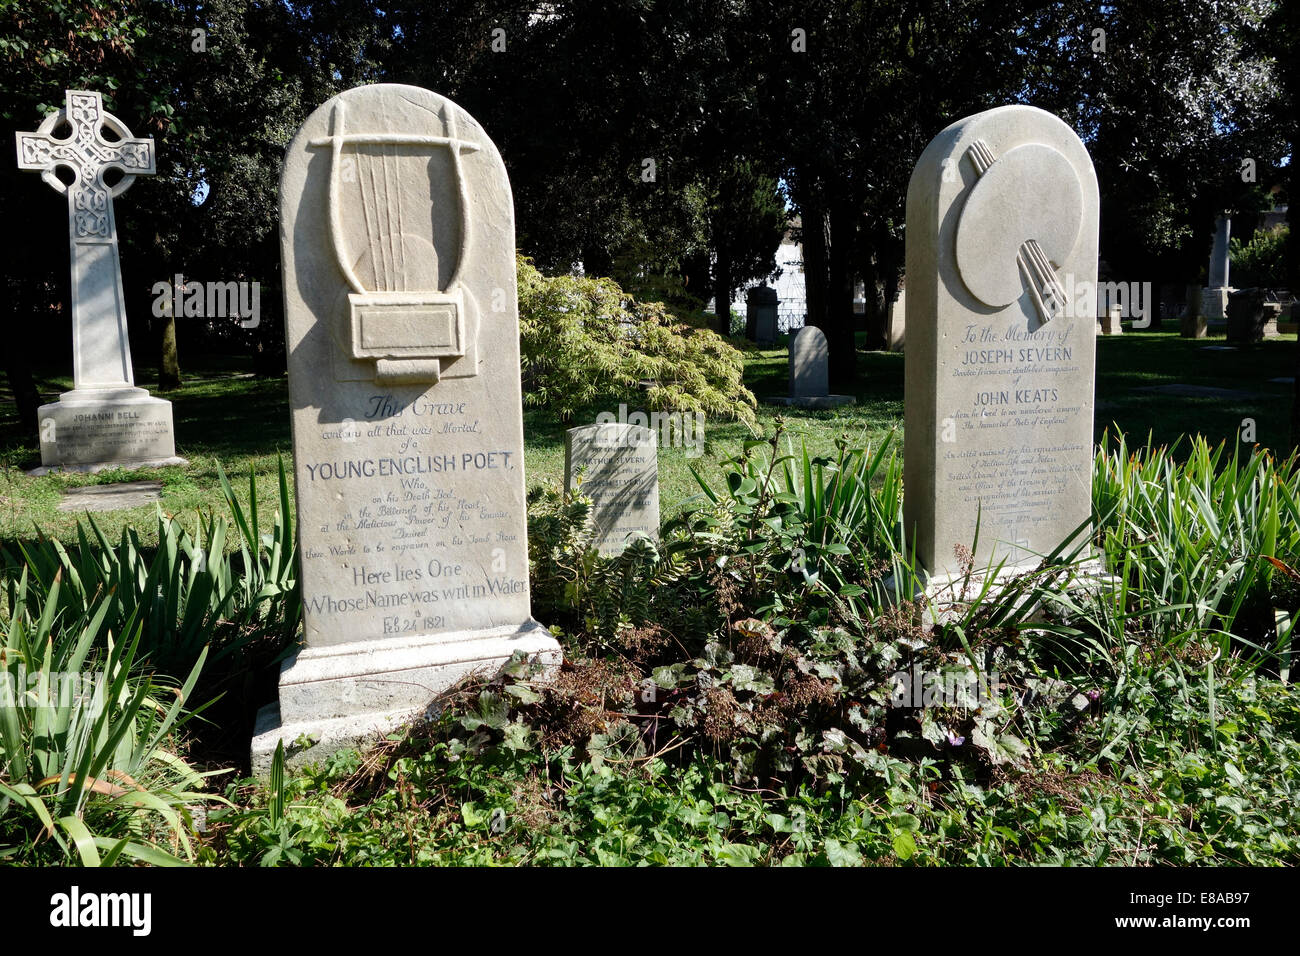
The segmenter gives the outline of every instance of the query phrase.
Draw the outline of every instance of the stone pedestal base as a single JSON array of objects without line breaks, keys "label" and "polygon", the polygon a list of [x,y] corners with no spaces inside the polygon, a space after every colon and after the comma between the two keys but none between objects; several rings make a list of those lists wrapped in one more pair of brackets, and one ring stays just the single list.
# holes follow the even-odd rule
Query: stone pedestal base
[{"label": "stone pedestal base", "polygon": [[826,395],[822,396],[800,396],[796,397],[784,396],[778,396],[768,397],[763,399],[764,404],[811,409],[822,409],[855,404],[857,399],[853,396],[841,395]]},{"label": "stone pedestal base", "polygon": [[39,407],[38,415],[42,465],[30,473],[36,475],[58,470],[88,472],[116,467],[135,468],[187,464],[186,460],[176,456],[172,408],[170,401],[152,396],[143,388],[126,387],[121,389],[76,390],[62,394],[57,402]]},{"label": "stone pedestal base", "polygon": [[[282,665],[278,701],[259,710],[251,752],[253,773],[266,777],[278,742],[284,741],[287,766],[300,766],[320,760],[337,750],[357,746],[430,714],[435,697],[470,675],[492,676],[519,650],[541,667],[538,679],[549,679],[563,662],[560,646],[545,628],[533,620],[523,625],[459,633],[392,638],[304,649]],[[297,746],[303,736],[310,738],[313,746]]]}]

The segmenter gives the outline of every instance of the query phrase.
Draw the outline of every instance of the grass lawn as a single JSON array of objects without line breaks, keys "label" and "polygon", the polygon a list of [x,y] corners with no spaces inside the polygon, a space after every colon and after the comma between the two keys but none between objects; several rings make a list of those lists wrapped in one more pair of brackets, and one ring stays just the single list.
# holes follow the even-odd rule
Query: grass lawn
[{"label": "grass lawn", "polygon": [[[236,358],[196,359],[185,371],[185,387],[166,395],[175,405],[178,452],[189,459],[189,466],[131,472],[115,470],[92,475],[64,474],[30,477],[21,470],[39,463],[34,440],[20,430],[12,401],[0,392],[0,539],[31,539],[38,526],[46,535],[66,539],[73,535],[78,514],[56,510],[64,488],[150,477],[163,481],[163,508],[183,517],[202,507],[222,508],[217,465],[225,469],[241,498],[247,498],[249,467],[257,475],[259,506],[268,519],[275,509],[277,457],[290,455],[291,443],[286,379],[253,376],[248,361]],[[1173,442],[1182,434],[1200,432],[1214,442],[1239,440],[1244,419],[1254,419],[1257,443],[1279,449],[1286,448],[1293,385],[1268,381],[1294,373],[1295,335],[1232,351],[1206,350],[1224,339],[1184,340],[1172,330],[1098,339],[1096,438],[1109,429],[1124,429],[1134,443],[1151,434],[1157,443]],[[792,442],[806,441],[813,452],[829,452],[842,433],[855,442],[879,439],[903,423],[903,354],[860,353],[856,405],[827,411],[805,411],[759,405],[758,421],[766,435],[781,416]],[[690,470],[693,464],[709,479],[719,475],[718,459],[739,451],[750,430],[739,422],[706,422],[707,447],[703,455],[689,456],[690,449],[669,446],[660,452],[661,510],[667,518],[700,491]],[[525,411],[525,462],[528,486],[562,482],[564,426],[544,410]],[[787,356],[784,347],[747,351],[746,383],[757,397],[786,392]],[[95,521],[112,538],[126,525],[136,526],[146,538],[153,533],[153,505],[95,515]],[[1144,388],[1176,384],[1207,386],[1241,393],[1229,396],[1188,396],[1143,392]],[[66,377],[41,380],[42,394],[50,400],[72,385]],[[147,386],[156,381],[155,369],[141,368],[137,378]]]}]

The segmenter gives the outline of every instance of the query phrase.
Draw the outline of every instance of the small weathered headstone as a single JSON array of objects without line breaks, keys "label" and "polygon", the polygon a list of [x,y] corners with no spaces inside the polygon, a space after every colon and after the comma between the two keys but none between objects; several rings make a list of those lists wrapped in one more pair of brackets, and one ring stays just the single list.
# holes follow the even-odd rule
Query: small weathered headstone
[{"label": "small weathered headstone", "polygon": [[622,552],[633,539],[641,537],[657,540],[659,527],[659,500],[656,434],[651,428],[611,421],[567,430],[565,441],[565,488],[571,491],[577,488],[593,502],[592,520],[598,549],[602,555],[615,555]]},{"label": "small weathered headstone", "polygon": [[888,345],[888,350],[892,352],[900,352],[905,350],[906,295],[905,289],[900,289],[898,296],[890,309],[887,333]]},{"label": "small weathered headstone", "polygon": [[1084,525],[1091,513],[1091,500],[1098,223],[1098,188],[1091,160],[1079,137],[1057,117],[1030,106],[1007,106],[958,120],[940,133],[924,150],[910,180],[906,205],[907,344],[905,382],[905,521],[920,561],[936,579],[959,575],[964,568],[954,549],[978,543],[973,556],[976,571],[1007,561],[1004,569],[1035,564]]},{"label": "small weathered headstone", "polygon": [[1102,318],[1102,333],[1108,336],[1121,335],[1123,332],[1121,321],[1123,314],[1122,306],[1114,305],[1109,307],[1106,313]]},{"label": "small weathered headstone", "polygon": [[263,710],[253,744],[253,766],[262,772],[280,740],[289,747],[304,733],[321,743],[294,760],[309,759],[421,715],[438,694],[470,673],[493,673],[516,652],[548,668],[561,660],[558,643],[530,614],[514,222],[510,185],[498,151],[475,120],[450,100],[415,86],[381,84],[352,89],[329,100],[309,117],[288,147],[281,187],[281,236],[304,619],[305,647],[281,669],[278,706]]},{"label": "small weathered headstone", "polygon": [[[66,195],[70,251],[74,389],[37,410],[42,464],[33,474],[56,470],[93,472],[110,467],[144,467],[187,463],[176,456],[171,403],[134,385],[113,202],[129,188],[136,176],[156,173],[153,138],[134,138],[125,124],[104,110],[100,93],[69,89],[63,109],[47,116],[35,132],[16,133],[18,168],[38,172],[49,186]],[[112,187],[105,183],[103,175],[113,169],[124,174]],[[74,181],[67,185],[56,175],[61,168],[71,173]],[[70,130],[65,138],[54,135],[63,126]]]},{"label": "small weathered headstone", "polygon": [[829,352],[824,333],[817,326],[804,326],[792,337],[789,346],[789,395],[766,398],[767,403],[806,408],[827,408],[856,403],[854,396],[829,394]]}]

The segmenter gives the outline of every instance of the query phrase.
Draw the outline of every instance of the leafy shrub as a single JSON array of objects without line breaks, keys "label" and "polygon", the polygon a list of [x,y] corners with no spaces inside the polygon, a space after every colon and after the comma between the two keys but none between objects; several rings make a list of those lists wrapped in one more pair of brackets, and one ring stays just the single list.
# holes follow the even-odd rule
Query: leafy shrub
[{"label": "leafy shrub", "polygon": [[635,302],[611,279],[565,276],[545,277],[527,259],[518,258],[520,314],[521,367],[525,404],[551,409],[565,422],[601,403],[623,402],[652,411],[696,412],[753,423],[756,400],[743,384],[743,361],[740,353],[714,332],[684,323],[662,303]]},{"label": "leafy shrub", "polygon": [[1241,288],[1255,287],[1274,288],[1286,288],[1288,284],[1286,268],[1288,247],[1291,240],[1289,227],[1283,223],[1270,230],[1256,232],[1246,244],[1238,238],[1230,239],[1231,278],[1234,285]]},{"label": "leafy shrub", "polygon": [[[1183,465],[1161,450],[1102,449],[1094,485],[1098,552],[1114,574],[1067,589],[1081,554],[1058,554],[997,590],[975,589],[940,623],[892,594],[911,573],[900,531],[901,486],[893,448],[840,448],[828,458],[779,451],[780,437],[744,448],[697,511],[667,525],[660,540],[605,559],[592,548],[589,503],[579,496],[533,493],[529,509],[534,609],[561,632],[566,661],[553,683],[539,684],[522,661],[447,694],[438,719],[361,757],[342,754],[271,793],[231,790],[242,807],[218,814],[206,858],[264,862],[660,864],[1288,863],[1300,858],[1300,694],[1256,669],[1273,659],[1242,639],[1242,588],[1268,602],[1282,601],[1300,523],[1293,508],[1295,469],[1261,454],[1234,458],[1199,447]],[[924,671],[922,692],[948,679],[959,693],[921,708],[893,700],[892,676],[915,667]],[[972,697],[976,677],[993,671],[1001,682]]]}]

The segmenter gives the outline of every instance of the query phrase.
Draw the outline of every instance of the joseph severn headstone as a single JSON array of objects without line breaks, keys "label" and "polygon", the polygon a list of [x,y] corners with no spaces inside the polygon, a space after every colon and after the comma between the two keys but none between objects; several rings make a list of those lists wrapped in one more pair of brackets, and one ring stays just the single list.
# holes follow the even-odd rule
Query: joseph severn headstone
[{"label": "joseph severn headstone", "polygon": [[592,520],[597,548],[602,555],[618,555],[634,539],[640,537],[657,540],[659,528],[659,496],[656,433],[648,427],[608,421],[567,430],[565,440],[565,487],[570,491],[578,489],[593,501]]},{"label": "joseph severn headstone", "polygon": [[[18,168],[39,172],[46,183],[66,196],[70,251],[74,389],[37,410],[42,463],[35,475],[53,470],[94,471],[117,466],[139,467],[187,463],[175,455],[172,404],[134,385],[113,204],[139,176],[156,173],[153,138],[135,138],[122,122],[104,110],[99,92],[68,90],[64,108],[47,116],[35,132],[16,133]],[[103,176],[112,169],[124,174],[113,186],[106,185]],[[72,175],[70,185],[58,177],[60,168]],[[54,135],[65,128],[67,136]]]},{"label": "joseph severn headstone", "polygon": [[281,671],[278,706],[264,710],[253,746],[253,767],[264,772],[278,740],[289,746],[304,732],[321,743],[294,760],[307,760],[421,715],[437,694],[470,673],[493,673],[517,651],[548,670],[562,661],[558,642],[530,616],[513,204],[504,166],[496,148],[473,118],[451,101],[422,88],[385,84],[355,88],[331,99],[309,117],[288,148],[281,186],[282,253],[306,646]]},{"label": "joseph severn headstone", "polygon": [[905,521],[921,562],[937,580],[962,571],[954,547],[973,544],[979,520],[976,570],[1006,561],[1005,569],[1035,564],[1064,541],[1090,516],[1094,386],[1098,192],[1093,165],[1079,137],[1059,118],[1030,106],[1007,106],[962,119],[942,131],[923,152],[911,178],[906,201],[907,346],[905,380]]}]

